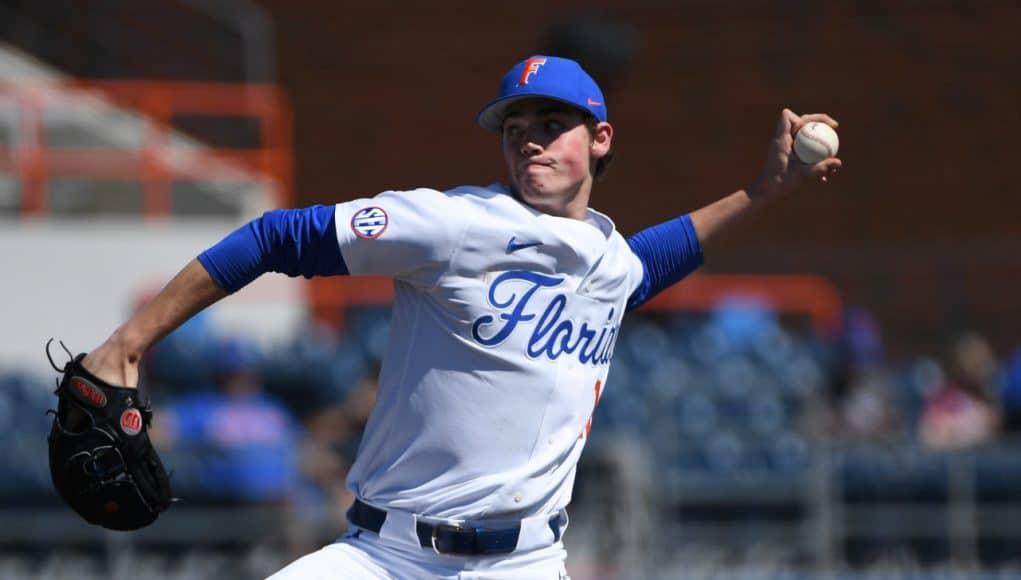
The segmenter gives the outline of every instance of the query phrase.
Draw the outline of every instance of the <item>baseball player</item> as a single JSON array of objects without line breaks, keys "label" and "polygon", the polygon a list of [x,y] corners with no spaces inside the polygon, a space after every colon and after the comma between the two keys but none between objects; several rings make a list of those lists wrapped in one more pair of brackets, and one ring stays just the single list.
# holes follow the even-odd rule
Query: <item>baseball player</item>
[{"label": "baseball player", "polygon": [[808,166],[792,158],[793,134],[808,121],[836,122],[825,114],[800,115],[783,110],[762,173],[754,183],[692,213],[652,227],[625,240],[608,217],[588,207],[594,183],[611,155],[614,128],[608,123],[606,99],[595,81],[573,60],[539,55],[520,61],[504,76],[498,97],[480,109],[477,124],[498,135],[507,171],[507,184],[388,192],[335,205],[269,212],[241,227],[187,265],[149,305],[133,316],[82,361],[95,375],[115,384],[135,386],[140,358],[149,346],[201,310],[271,270],[293,276],[388,275],[395,287],[391,332],[379,380],[378,397],[347,483],[357,499],[348,511],[349,532],[338,541],[287,566],[271,578],[278,580],[317,578],[566,578],[564,535],[575,472],[606,377],[623,315],[700,266],[704,244],[733,219],[812,180],[826,181],[842,164],[836,157]]}]

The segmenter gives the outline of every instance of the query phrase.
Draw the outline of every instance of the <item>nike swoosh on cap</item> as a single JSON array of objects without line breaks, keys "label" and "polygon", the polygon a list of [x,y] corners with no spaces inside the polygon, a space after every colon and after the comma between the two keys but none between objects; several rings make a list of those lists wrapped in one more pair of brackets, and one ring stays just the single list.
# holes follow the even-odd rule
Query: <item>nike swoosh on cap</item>
[{"label": "nike swoosh on cap", "polygon": [[543,245],[542,241],[516,243],[516,236],[512,236],[512,238],[508,242],[506,248],[507,253],[512,253],[522,249]]}]

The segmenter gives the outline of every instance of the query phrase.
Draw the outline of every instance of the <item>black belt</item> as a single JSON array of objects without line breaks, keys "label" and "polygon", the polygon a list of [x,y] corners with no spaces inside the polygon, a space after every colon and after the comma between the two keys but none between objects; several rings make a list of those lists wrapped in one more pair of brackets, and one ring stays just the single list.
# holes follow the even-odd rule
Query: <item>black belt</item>
[{"label": "black belt", "polygon": [[[434,549],[435,553],[453,555],[485,555],[510,553],[515,550],[520,532],[520,526],[496,530],[443,524],[430,524],[419,521],[415,525],[421,547]],[[368,505],[357,499],[347,513],[348,520],[355,525],[378,534],[386,518],[386,511]],[[562,515],[558,514],[549,519],[549,525],[554,535],[554,541],[559,541]]]}]

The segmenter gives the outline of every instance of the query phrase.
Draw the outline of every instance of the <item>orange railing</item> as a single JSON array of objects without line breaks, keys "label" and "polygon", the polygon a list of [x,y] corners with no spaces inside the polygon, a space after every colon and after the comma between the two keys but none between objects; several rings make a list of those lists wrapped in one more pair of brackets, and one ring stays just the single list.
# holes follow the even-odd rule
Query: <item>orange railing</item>
[{"label": "orange railing", "polygon": [[[836,336],[842,323],[843,303],[838,291],[830,282],[821,276],[803,275],[694,274],[664,291],[642,306],[641,310],[654,311],[709,311],[718,306],[721,299],[731,296],[754,297],[780,314],[804,315],[810,319],[814,331],[826,336]],[[338,327],[343,325],[346,308],[352,307],[389,305],[393,299],[393,288],[389,277],[331,277],[311,279],[309,287],[309,299],[312,317],[319,322]]]},{"label": "orange railing", "polygon": [[[0,102],[13,103],[17,113],[16,139],[8,145],[0,144],[0,172],[16,176],[22,184],[22,213],[30,215],[46,214],[49,210],[48,185],[52,179],[74,178],[140,181],[143,192],[143,213],[147,216],[171,214],[171,187],[176,180],[227,181],[256,178],[268,187],[275,205],[292,205],[294,188],[291,108],[285,94],[277,86],[210,83],[147,81],[100,81],[70,80],[50,83],[0,83]],[[138,114],[144,125],[139,147],[101,146],[74,147],[47,142],[44,122],[48,113],[60,107],[118,109]],[[258,144],[246,148],[174,146],[174,118],[183,116],[251,119],[258,128]],[[223,167],[240,168],[240,172],[223,171]]]}]

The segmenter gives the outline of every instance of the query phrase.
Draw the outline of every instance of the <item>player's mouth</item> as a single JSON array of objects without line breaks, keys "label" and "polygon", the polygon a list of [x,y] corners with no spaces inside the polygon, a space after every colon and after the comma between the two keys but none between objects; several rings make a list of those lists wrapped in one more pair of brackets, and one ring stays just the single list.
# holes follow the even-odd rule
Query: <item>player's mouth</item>
[{"label": "player's mouth", "polygon": [[553,161],[548,161],[532,160],[524,164],[523,163],[521,170],[524,172],[535,169],[546,168],[553,168]]}]

